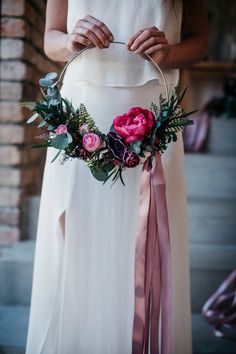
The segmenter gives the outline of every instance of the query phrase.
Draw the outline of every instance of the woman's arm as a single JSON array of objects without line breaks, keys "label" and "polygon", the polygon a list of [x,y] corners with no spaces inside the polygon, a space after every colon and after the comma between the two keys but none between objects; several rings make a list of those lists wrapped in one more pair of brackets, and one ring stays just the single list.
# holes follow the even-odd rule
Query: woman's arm
[{"label": "woman's arm", "polygon": [[183,6],[182,33],[182,38],[180,43],[172,46],[169,54],[167,60],[167,66],[171,68],[186,68],[190,66],[203,60],[207,52],[208,33],[207,16],[204,0],[192,0],[188,2],[187,6]]},{"label": "woman's arm", "polygon": [[105,24],[93,17],[88,15],[84,19],[80,19],[76,22],[72,33],[68,34],[67,31],[67,12],[68,4],[67,0],[47,0],[45,32],[44,37],[44,50],[46,55],[51,59],[55,61],[68,61],[73,55],[73,54],[86,46],[93,45],[101,49],[109,47],[111,41],[114,39],[112,34]]},{"label": "woman's arm", "polygon": [[143,55],[143,53],[148,54],[153,58],[158,65],[165,69],[178,68],[186,68],[202,60],[206,54],[207,50],[207,21],[206,10],[204,4],[204,0],[184,0],[182,22],[182,38],[180,43],[174,45],[170,45],[165,37],[164,33],[160,31],[155,27],[148,28],[140,31],[133,36],[127,43],[128,49],[134,51],[139,54]]},{"label": "woman's arm", "polygon": [[45,29],[44,38],[44,51],[47,56],[51,59],[55,61],[67,61],[73,54],[68,50],[67,45],[68,38],[66,26],[67,18],[67,12],[68,0],[59,1],[61,0],[47,0],[46,15]]}]

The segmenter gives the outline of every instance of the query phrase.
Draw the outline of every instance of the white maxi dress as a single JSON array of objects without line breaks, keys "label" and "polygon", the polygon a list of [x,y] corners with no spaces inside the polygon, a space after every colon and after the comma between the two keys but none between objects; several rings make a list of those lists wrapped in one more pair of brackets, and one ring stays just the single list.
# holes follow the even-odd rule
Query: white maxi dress
[{"label": "white maxi dress", "polygon": [[[110,188],[110,181],[104,185],[93,177],[83,161],[76,159],[60,164],[60,157],[52,163],[51,162],[57,151],[53,148],[48,148],[44,172],[37,232],[30,314],[26,354],[132,354],[132,332],[134,309],[134,275],[135,241],[139,204],[141,167],[127,169],[124,175],[125,187],[118,181]],[[123,45],[111,44],[109,49],[100,50],[95,48],[87,50],[68,67],[64,79],[61,94],[71,100],[74,106],[78,107],[81,102],[85,104],[100,130],[107,133],[114,118],[134,106],[149,108],[150,102],[158,102],[159,94],[165,90],[159,75],[151,63],[134,53],[129,52]],[[166,192],[171,244],[172,278],[172,312],[171,354],[191,354],[191,328],[189,282],[189,271],[183,148],[182,134],[179,132],[178,141],[169,145],[162,158],[166,183]],[[154,25],[165,32],[167,38],[172,45],[180,40],[181,16],[181,8],[178,4],[172,9],[172,0],[68,0],[68,32],[72,31],[76,20],[89,14],[103,21],[113,33],[115,40],[124,42],[140,29]],[[169,85],[176,86],[178,82],[178,69],[164,72]],[[63,230],[61,221],[64,216],[66,222]]]}]

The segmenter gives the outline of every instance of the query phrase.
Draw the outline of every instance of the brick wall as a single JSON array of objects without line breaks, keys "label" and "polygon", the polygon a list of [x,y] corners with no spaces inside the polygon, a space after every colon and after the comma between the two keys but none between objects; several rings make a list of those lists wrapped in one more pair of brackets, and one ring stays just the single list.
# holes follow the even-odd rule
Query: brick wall
[{"label": "brick wall", "polygon": [[20,107],[19,102],[26,100],[34,100],[39,94],[37,82],[46,72],[59,70],[58,66],[46,58],[43,52],[43,40],[45,5],[45,0],[2,0],[1,5],[1,60],[0,64],[1,74],[0,87],[1,91],[0,112],[0,245],[10,245],[18,240],[28,238],[24,231],[23,212],[24,201],[28,196],[40,193],[45,151],[32,149],[29,148],[35,134],[35,128],[24,123],[31,113]]}]

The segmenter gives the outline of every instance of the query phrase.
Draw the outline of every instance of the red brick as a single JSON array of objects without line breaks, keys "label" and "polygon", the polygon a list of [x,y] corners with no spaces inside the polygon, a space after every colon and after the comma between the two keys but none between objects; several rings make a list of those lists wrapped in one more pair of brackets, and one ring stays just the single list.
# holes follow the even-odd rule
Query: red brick
[{"label": "red brick", "polygon": [[14,226],[18,226],[20,217],[20,213],[19,208],[2,208],[4,207],[0,208],[0,224],[3,225]]},{"label": "red brick", "polygon": [[4,100],[8,100],[17,101],[22,99],[23,90],[23,86],[21,83],[17,82],[10,82],[2,81],[0,84],[1,99]]},{"label": "red brick", "polygon": [[19,228],[15,227],[5,226],[0,226],[0,246],[9,246],[13,244],[19,240],[20,236],[20,232]]},{"label": "red brick", "polygon": [[19,144],[24,142],[24,129],[23,127],[19,125],[9,124],[3,124],[1,125],[0,134],[0,142],[3,144]]},{"label": "red brick", "polygon": [[33,48],[32,46],[27,43],[25,43],[24,59],[31,63],[36,67],[39,72],[44,74],[51,71],[55,71],[55,67],[56,67],[55,63],[54,63],[48,59],[46,57],[43,53],[40,53]]},{"label": "red brick", "polygon": [[25,6],[25,0],[16,0],[18,1],[12,0],[2,0],[1,5],[1,15],[4,16],[4,15],[9,16],[21,16],[24,14]]},{"label": "red brick", "polygon": [[21,38],[26,36],[27,26],[26,21],[23,19],[16,18],[2,17],[1,20],[1,36],[4,37],[8,37]]},{"label": "red brick", "polygon": [[10,186],[15,187],[20,186],[21,180],[21,173],[20,169],[14,168],[4,167],[0,167],[0,184],[1,186],[10,187]]},{"label": "red brick", "polygon": [[22,161],[22,165],[30,164],[33,163],[37,163],[37,161],[44,159],[45,153],[46,155],[46,150],[42,148],[34,149],[31,148],[31,144],[32,144],[35,142],[33,138],[32,137],[30,143],[26,144],[24,149],[22,149],[21,156]]},{"label": "red brick", "polygon": [[12,39],[4,38],[2,39],[1,40],[1,58],[4,59],[16,59],[21,58],[23,57],[24,49],[24,42],[20,39]]},{"label": "red brick", "polygon": [[31,5],[28,1],[26,1],[25,8],[25,17],[37,30],[43,34],[44,33],[44,29],[45,23],[44,19]]},{"label": "red brick", "polygon": [[20,163],[21,161],[21,153],[19,150],[16,146],[0,146],[0,164],[3,165],[16,165]]},{"label": "red brick", "polygon": [[26,119],[24,118],[30,115],[28,114],[30,114],[28,110],[24,108],[21,108],[20,104],[16,102],[0,102],[0,122],[20,122]]},{"label": "red brick", "polygon": [[17,207],[20,205],[21,199],[21,190],[17,188],[0,187],[0,206],[6,206]]},{"label": "red brick", "polygon": [[36,11],[40,14],[39,15],[41,14],[41,18],[42,16],[44,19],[45,11],[45,1],[43,0],[31,0],[31,3],[40,11]]},{"label": "red brick", "polygon": [[1,78],[3,80],[21,80],[28,79],[27,72],[27,66],[25,63],[18,61],[7,61],[5,60],[0,62],[0,66]]}]

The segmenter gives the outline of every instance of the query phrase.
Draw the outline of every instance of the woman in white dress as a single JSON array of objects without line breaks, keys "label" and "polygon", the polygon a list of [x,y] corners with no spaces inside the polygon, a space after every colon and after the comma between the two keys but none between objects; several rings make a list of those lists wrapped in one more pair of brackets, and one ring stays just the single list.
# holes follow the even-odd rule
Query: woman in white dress
[{"label": "woman in white dress", "polygon": [[[93,177],[83,161],[75,159],[61,164],[59,159],[51,163],[56,151],[49,147],[47,154],[42,189],[37,235],[30,317],[26,354],[132,354],[132,331],[134,311],[134,277],[135,237],[138,216],[141,166],[124,171],[125,186],[117,181],[111,189],[109,182],[104,185]],[[101,131],[108,132],[114,117],[125,112],[132,106],[149,107],[150,102],[158,102],[159,95],[164,89],[158,73],[148,60],[144,60],[144,53],[150,55],[164,72],[168,85],[178,86],[178,68],[189,66],[201,60],[206,51],[206,23],[203,2],[194,0],[188,1],[158,0],[67,0],[48,0],[45,35],[45,51],[48,57],[56,61],[66,61],[85,46],[93,45],[97,48],[87,50],[69,65],[64,78],[61,94],[71,100],[74,106],[84,103]],[[171,354],[191,354],[191,330],[188,249],[182,135],[179,134],[177,143],[171,143],[162,157],[164,170],[171,245],[172,277],[172,312],[171,335]],[[112,44],[112,40],[125,42],[126,46]]]}]

